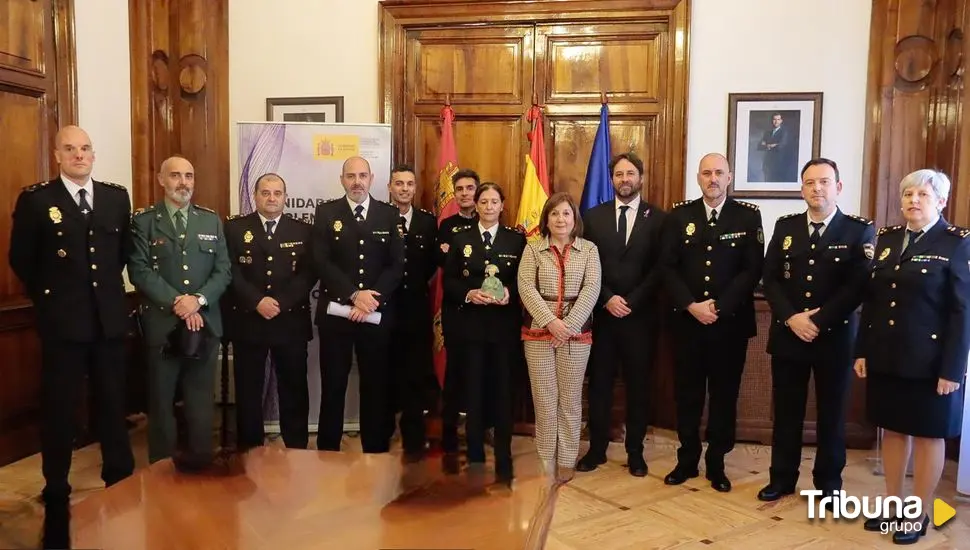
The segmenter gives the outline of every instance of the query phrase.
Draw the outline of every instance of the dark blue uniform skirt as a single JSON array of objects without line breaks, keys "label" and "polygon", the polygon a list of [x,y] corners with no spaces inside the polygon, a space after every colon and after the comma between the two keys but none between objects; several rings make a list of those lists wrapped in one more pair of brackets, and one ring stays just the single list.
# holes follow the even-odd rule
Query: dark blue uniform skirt
[{"label": "dark blue uniform skirt", "polygon": [[867,375],[867,416],[870,423],[888,430],[917,437],[932,438],[952,438],[960,435],[962,423],[964,388],[962,383],[959,390],[945,396],[937,395],[938,379],[911,379],[870,372]]}]

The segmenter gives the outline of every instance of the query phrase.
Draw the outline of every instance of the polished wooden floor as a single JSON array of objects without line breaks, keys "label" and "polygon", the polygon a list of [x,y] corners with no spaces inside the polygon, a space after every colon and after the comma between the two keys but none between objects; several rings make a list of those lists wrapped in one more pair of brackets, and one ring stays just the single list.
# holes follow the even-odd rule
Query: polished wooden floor
[{"label": "polished wooden floor", "polygon": [[[621,445],[610,448],[610,463],[551,492],[541,476],[530,439],[517,437],[513,445],[517,478],[510,492],[491,486],[492,470],[444,473],[441,457],[431,457],[416,465],[401,466],[399,451],[386,455],[362,455],[357,438],[345,438],[345,453],[285,450],[278,441],[234,460],[209,475],[191,476],[176,473],[169,461],[146,467],[144,433],[139,427],[132,434],[140,467],[134,476],[106,491],[99,480],[100,462],[97,445],[76,451],[71,481],[74,487],[71,527],[73,548],[178,550],[208,549],[520,549],[532,524],[544,520],[537,510],[543,501],[552,518],[545,547],[550,550],[587,550],[671,548],[791,548],[891,548],[891,537],[864,532],[858,522],[807,521],[805,500],[794,496],[775,503],[760,503],[754,496],[767,480],[770,449],[755,445],[740,445],[728,458],[728,473],[735,487],[729,495],[714,492],[701,477],[678,487],[664,486],[662,479],[675,461],[675,435],[661,430],[649,434],[646,453],[651,473],[644,479],[631,478],[622,466],[625,456]],[[38,548],[43,510],[38,498],[42,485],[38,455],[0,469],[0,548]],[[958,506],[957,517],[941,530],[931,530],[915,548],[970,548],[970,506]],[[845,474],[845,489],[853,494],[874,496],[882,492],[882,478],[872,474],[871,452],[852,451]],[[938,496],[955,505],[955,463],[948,463]],[[801,479],[811,479],[811,451],[806,450]]]}]

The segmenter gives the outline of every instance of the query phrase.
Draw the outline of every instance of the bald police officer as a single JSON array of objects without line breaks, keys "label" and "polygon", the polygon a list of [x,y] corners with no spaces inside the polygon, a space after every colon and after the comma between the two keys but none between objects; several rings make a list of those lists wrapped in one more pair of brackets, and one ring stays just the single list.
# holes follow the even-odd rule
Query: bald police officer
[{"label": "bald police officer", "polygon": [[339,451],[342,437],[346,388],[354,351],[357,358],[360,380],[360,428],[363,451],[367,453],[388,452],[390,439],[387,430],[387,402],[390,331],[394,322],[392,298],[402,281],[405,255],[404,244],[398,225],[400,215],[396,208],[373,198],[369,193],[373,177],[369,163],[361,157],[352,157],[344,162],[340,179],[346,193],[343,197],[318,205],[315,212],[312,255],[317,274],[320,278],[320,295],[315,319],[320,331],[320,365],[323,391],[318,426],[317,449]]},{"label": "bald police officer", "polygon": [[[221,220],[214,212],[191,202],[195,184],[194,168],[186,158],[172,157],[162,163],[157,179],[164,190],[164,200],[134,215],[132,222],[133,249],[128,264],[128,275],[142,297],[142,325],[148,353],[149,379],[149,405],[148,450],[150,463],[172,456],[175,449],[176,433],[173,406],[177,383],[181,377],[189,446],[187,453],[176,457],[176,466],[187,471],[204,469],[214,456],[212,438],[214,403],[215,366],[222,328],[219,300],[230,282],[230,264]],[[205,331],[206,343],[195,358],[186,358],[163,352],[171,334],[181,323],[188,331]]]}]

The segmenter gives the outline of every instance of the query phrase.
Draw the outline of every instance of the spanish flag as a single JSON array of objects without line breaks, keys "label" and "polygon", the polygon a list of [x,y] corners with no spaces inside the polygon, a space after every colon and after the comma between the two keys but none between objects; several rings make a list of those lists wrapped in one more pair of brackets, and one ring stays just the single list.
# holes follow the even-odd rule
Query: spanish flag
[{"label": "spanish flag", "polygon": [[526,165],[524,181],[517,216],[516,226],[523,230],[530,241],[540,238],[539,231],[539,223],[542,210],[551,193],[549,187],[548,172],[545,155],[544,132],[541,106],[533,105],[527,116],[527,120],[534,123],[534,129],[528,135],[531,142],[530,154],[525,157]]},{"label": "spanish flag", "polygon": [[[458,213],[459,207],[454,196],[454,186],[451,178],[458,170],[458,162],[453,132],[453,126],[455,115],[449,100],[441,112],[442,124],[440,151],[438,162],[439,170],[436,185],[436,201],[435,205],[438,225],[445,219]],[[443,299],[442,270],[439,268],[431,284],[432,293],[433,331],[433,361],[435,373],[441,388],[443,388],[446,365],[446,354],[441,323],[441,311]]]}]

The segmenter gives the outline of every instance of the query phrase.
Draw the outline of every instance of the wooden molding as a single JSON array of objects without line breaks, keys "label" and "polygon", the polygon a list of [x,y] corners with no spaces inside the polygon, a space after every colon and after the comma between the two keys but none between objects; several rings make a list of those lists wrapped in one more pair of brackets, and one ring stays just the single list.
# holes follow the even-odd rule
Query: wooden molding
[{"label": "wooden molding", "polygon": [[77,71],[74,14],[74,0],[54,0],[53,4],[54,14],[54,33],[57,73],[56,77],[57,101],[57,119],[60,126],[78,123],[77,89]]}]

